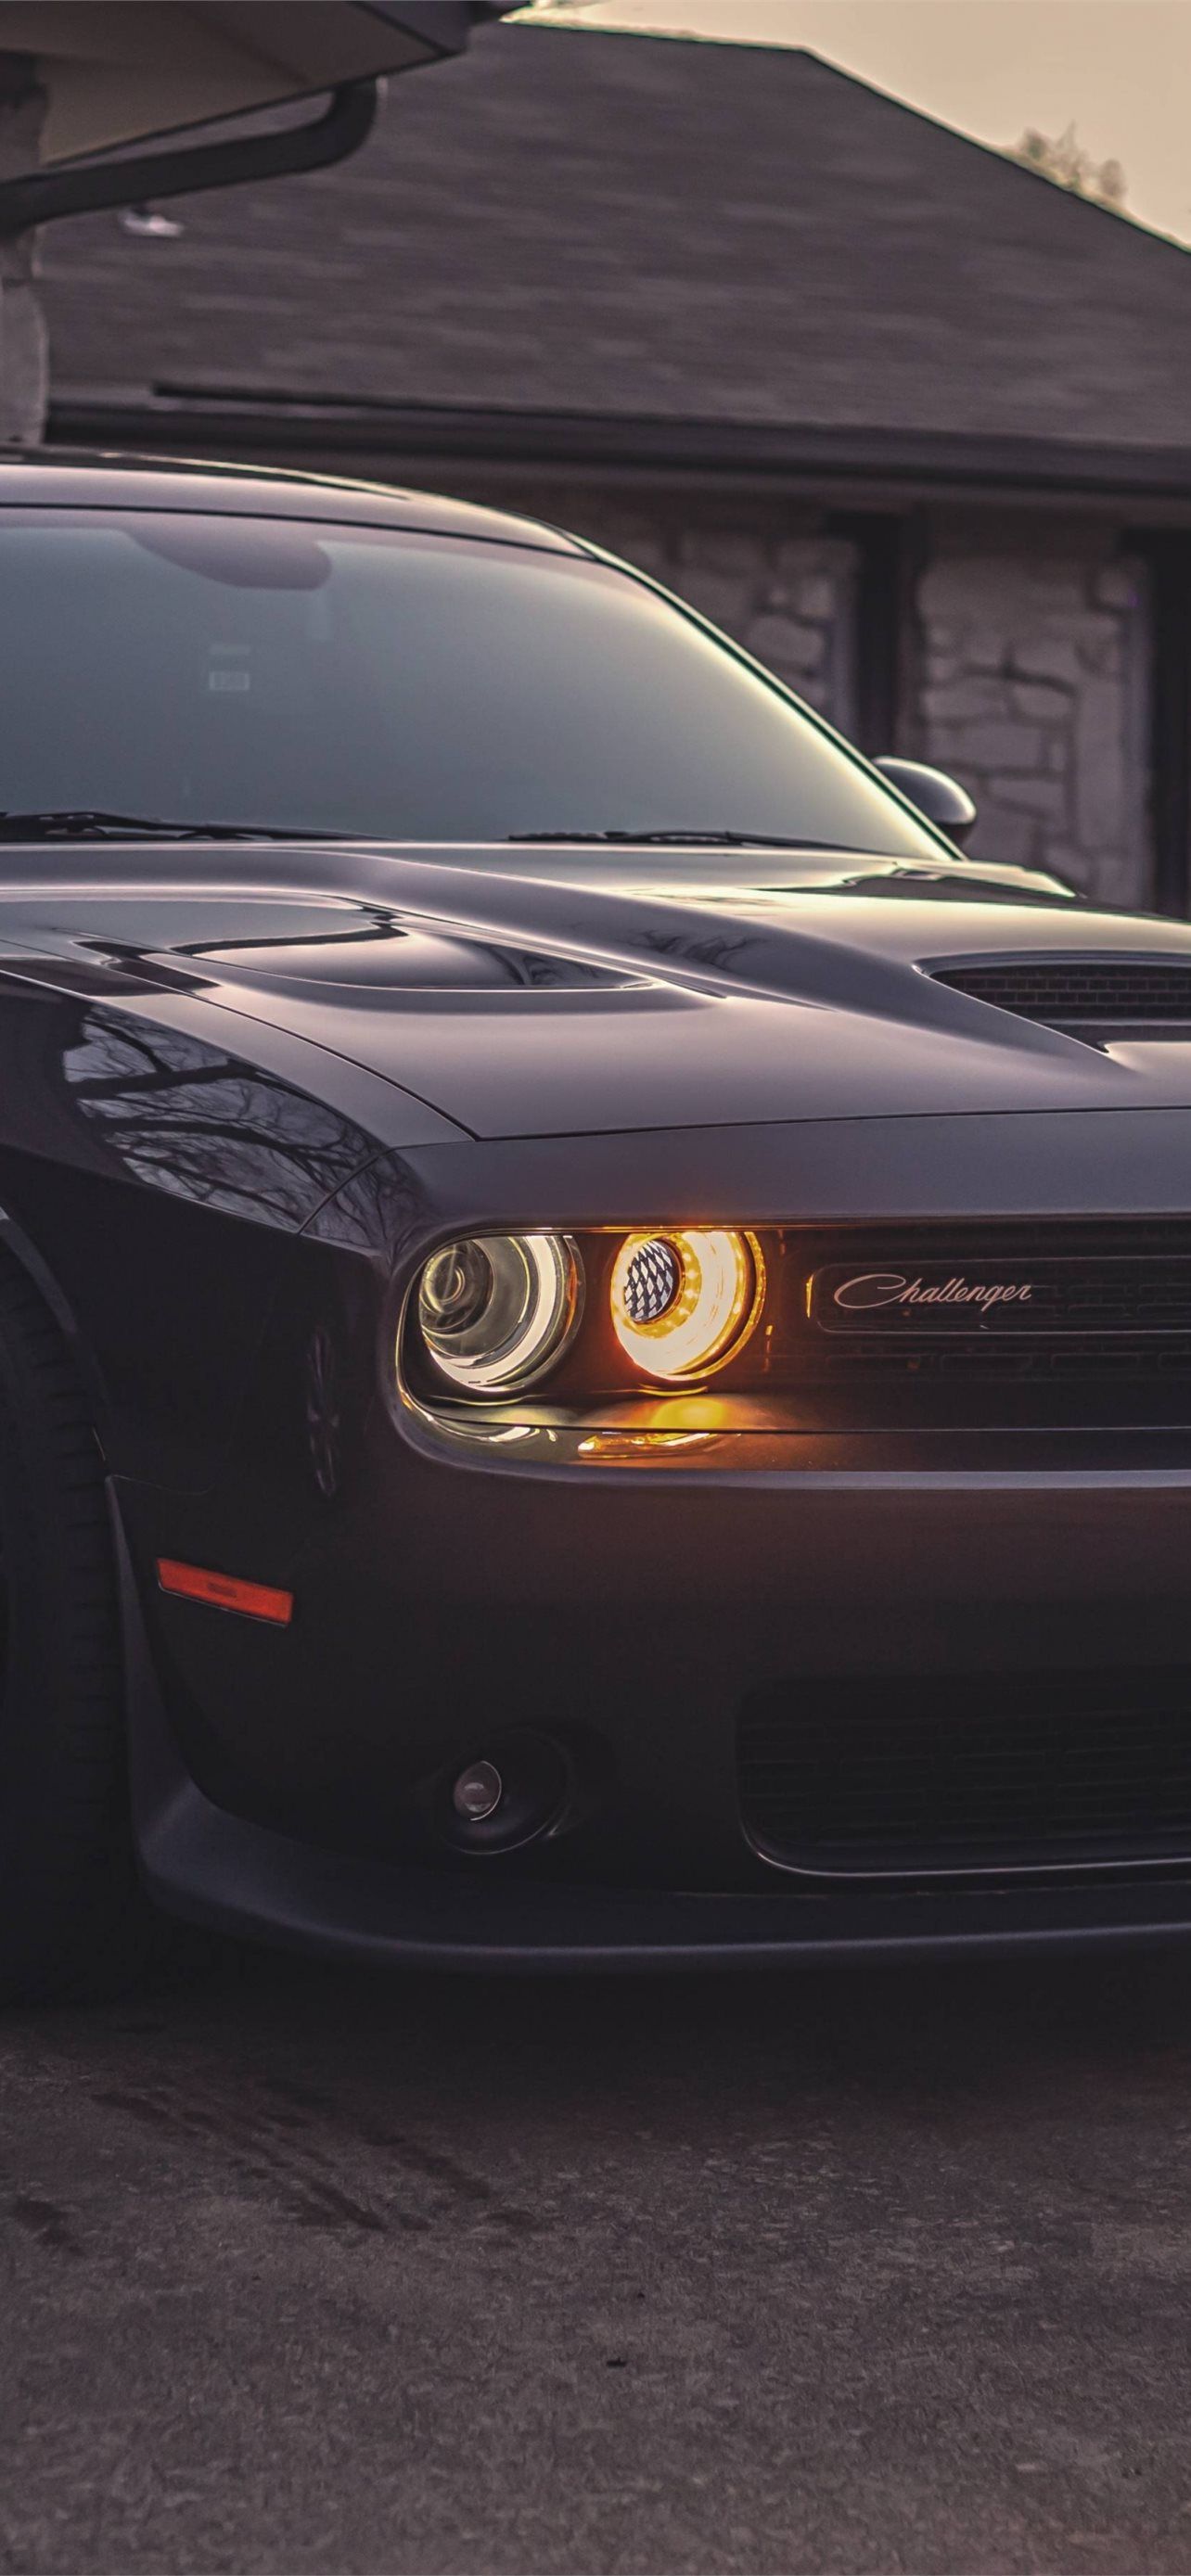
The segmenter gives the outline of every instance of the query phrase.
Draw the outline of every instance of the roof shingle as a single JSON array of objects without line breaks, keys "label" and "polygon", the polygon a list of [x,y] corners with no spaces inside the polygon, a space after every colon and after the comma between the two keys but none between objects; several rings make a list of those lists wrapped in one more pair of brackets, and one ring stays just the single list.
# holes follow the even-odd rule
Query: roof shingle
[{"label": "roof shingle", "polygon": [[1191,258],[1176,245],[1086,203],[799,50],[504,25],[479,35],[468,55],[395,87],[369,144],[337,171],[180,201],[185,234],[175,242],[131,238],[108,216],[57,225],[46,235],[46,290],[57,386],[231,385],[371,400],[879,431],[937,431],[1145,448],[1191,441]]}]

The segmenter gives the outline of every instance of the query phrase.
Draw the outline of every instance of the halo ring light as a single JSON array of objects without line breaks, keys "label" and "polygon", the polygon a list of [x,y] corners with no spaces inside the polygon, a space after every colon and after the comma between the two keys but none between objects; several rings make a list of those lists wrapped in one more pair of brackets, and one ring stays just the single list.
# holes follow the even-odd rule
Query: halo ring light
[{"label": "halo ring light", "polygon": [[425,1263],[417,1290],[418,1319],[425,1348],[440,1373],[463,1392],[491,1396],[529,1385],[556,1359],[578,1320],[581,1283],[574,1251],[565,1236],[537,1233],[472,1236],[448,1244]]},{"label": "halo ring light", "polygon": [[721,1367],[737,1352],[757,1321],[764,1292],[764,1266],[756,1238],[735,1230],[685,1228],[653,1234],[636,1233],[626,1237],[617,1254],[610,1283],[611,1316],[617,1339],[629,1358],[648,1376],[676,1382],[699,1378]]}]

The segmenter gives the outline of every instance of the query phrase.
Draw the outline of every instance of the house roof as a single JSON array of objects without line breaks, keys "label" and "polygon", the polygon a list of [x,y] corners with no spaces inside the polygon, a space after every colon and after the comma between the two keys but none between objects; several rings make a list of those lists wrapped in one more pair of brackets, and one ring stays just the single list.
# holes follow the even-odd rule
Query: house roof
[{"label": "house roof", "polygon": [[1191,446],[1191,258],[1177,245],[1076,197],[800,50],[505,24],[423,82],[397,83],[370,142],[337,171],[180,201],[181,239],[132,238],[110,215],[56,225],[45,236],[45,291],[58,389],[170,386],[511,416],[579,415],[608,424],[648,416],[660,431],[696,422],[760,433],[837,431],[854,441],[972,439],[1144,456]]}]

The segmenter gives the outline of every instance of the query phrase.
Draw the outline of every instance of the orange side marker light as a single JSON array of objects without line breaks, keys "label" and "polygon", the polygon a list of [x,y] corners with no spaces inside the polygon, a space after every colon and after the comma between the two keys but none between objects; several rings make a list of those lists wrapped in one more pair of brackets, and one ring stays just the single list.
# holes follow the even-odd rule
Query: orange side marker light
[{"label": "orange side marker light", "polygon": [[290,1592],[242,1580],[175,1560],[158,1559],[157,1574],[160,1587],[164,1592],[282,1626],[289,1626],[293,1616],[294,1596]]}]

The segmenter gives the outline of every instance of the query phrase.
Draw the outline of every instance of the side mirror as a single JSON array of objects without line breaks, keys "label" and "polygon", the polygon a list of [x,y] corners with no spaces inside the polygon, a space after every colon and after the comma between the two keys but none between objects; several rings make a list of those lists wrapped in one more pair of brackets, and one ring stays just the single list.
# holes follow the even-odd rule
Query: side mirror
[{"label": "side mirror", "polygon": [[915,761],[892,756],[882,756],[872,764],[931,822],[945,833],[960,847],[964,845],[977,820],[977,810],[966,790],[953,778],[941,770]]}]

